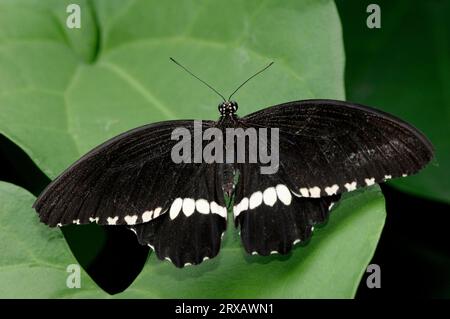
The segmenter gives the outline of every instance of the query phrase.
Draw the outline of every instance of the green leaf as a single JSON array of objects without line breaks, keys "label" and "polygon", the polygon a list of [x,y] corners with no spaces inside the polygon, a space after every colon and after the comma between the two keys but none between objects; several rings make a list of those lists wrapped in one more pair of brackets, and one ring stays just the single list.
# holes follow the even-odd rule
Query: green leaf
[{"label": "green leaf", "polygon": [[[236,233],[229,229],[219,256],[198,266],[179,269],[167,262],[158,261],[153,254],[143,271],[134,284],[123,293],[116,295],[120,298],[336,298],[348,298],[353,297],[361,277],[375,250],[385,219],[384,200],[379,187],[375,186],[364,192],[357,192],[346,194],[346,198],[333,211],[327,224],[315,230],[313,237],[307,245],[295,248],[290,255],[265,257],[249,256],[245,254]],[[66,266],[74,263],[59,229],[50,229],[43,224],[39,223],[37,215],[31,207],[34,197],[24,190],[10,184],[0,182],[0,239],[2,243],[0,247],[0,297],[18,297],[22,298],[35,297],[105,297],[83,272],[80,289],[70,289],[65,286],[67,277]]]},{"label": "green leaf", "polygon": [[391,1],[387,0],[377,1],[381,9],[381,29],[370,29],[366,27],[366,7],[374,1],[365,0],[349,5],[348,1],[337,1],[340,13],[342,17],[347,60],[346,82],[348,90],[347,99],[378,107],[398,116],[411,123],[421,130],[430,138],[436,149],[436,160],[419,174],[414,176],[391,182],[395,187],[413,194],[450,203],[450,92],[449,88],[450,78],[450,21],[448,17],[450,6],[449,1]]},{"label": "green leaf", "polygon": [[[0,3],[0,131],[23,149],[51,179],[92,147],[121,132],[146,123],[175,118],[217,118],[218,97],[169,61],[169,56],[176,57],[221,91],[229,93],[253,72],[272,60],[276,62],[272,68],[250,83],[236,95],[242,115],[270,105],[291,100],[318,98],[344,99],[343,80],[344,59],[339,18],[333,1],[237,1],[117,1],[80,1],[84,18],[81,29],[67,29],[65,25],[65,5],[72,1],[5,1]],[[306,248],[297,248],[291,257],[247,258],[230,229],[222,252],[218,258],[193,269],[180,270],[155,260],[153,256],[140,277],[121,297],[257,297],[352,297],[364,270],[373,253],[384,222],[384,203],[379,189],[375,188],[368,192],[353,195],[337,209],[326,228],[319,230]],[[29,222],[22,227],[34,227],[44,234],[46,226]],[[36,218],[30,207],[31,199],[21,214]],[[61,243],[54,253],[67,253],[67,247]],[[69,293],[55,293],[50,296],[69,296]],[[50,238],[40,240],[44,248]],[[263,281],[268,276],[277,280],[270,282]]]},{"label": "green leaf", "polygon": [[[217,106],[220,99],[168,60],[170,56],[176,57],[224,93],[229,93],[249,75],[273,59],[276,63],[271,69],[247,85],[237,96],[242,114],[284,101],[317,97],[344,98],[342,75],[344,57],[338,16],[333,1],[284,1],[282,6],[278,1],[172,1],[163,3],[159,1],[80,1],[83,16],[96,18],[83,20],[81,29],[68,29],[65,25],[65,6],[72,1],[0,1],[0,59],[0,132],[20,146],[49,177],[53,178],[88,150],[114,135],[143,124],[175,118],[193,118],[214,119],[218,117]],[[92,50],[98,48],[99,52],[91,52],[85,48],[89,43]]]},{"label": "green leaf", "polygon": [[31,207],[35,199],[33,195],[18,187],[4,182],[0,182],[0,298],[50,298],[73,297],[104,297],[108,295],[102,292],[82,270],[81,273],[81,289],[67,289],[66,281],[69,274],[66,270],[69,265],[76,263],[59,229],[51,229],[40,223],[36,213]]}]

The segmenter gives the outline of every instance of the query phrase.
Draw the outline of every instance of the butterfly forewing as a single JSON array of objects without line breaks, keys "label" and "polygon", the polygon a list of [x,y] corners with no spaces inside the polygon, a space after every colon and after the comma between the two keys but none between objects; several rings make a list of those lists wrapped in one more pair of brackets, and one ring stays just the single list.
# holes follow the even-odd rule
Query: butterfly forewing
[{"label": "butterfly forewing", "polygon": [[[195,186],[195,179],[192,178],[198,170],[198,165],[191,163],[174,163],[171,158],[171,149],[178,141],[170,139],[172,133],[178,126],[193,131],[193,120],[163,122],[144,126],[125,133],[114,138],[91,151],[64,172],[49,185],[39,197],[34,205],[42,221],[51,226],[71,224],[84,224],[92,222],[108,225],[132,225],[150,221],[168,210],[173,200],[178,197],[183,188]],[[203,121],[203,129],[213,125],[213,121]]]},{"label": "butterfly forewing", "polygon": [[364,106],[331,100],[307,100],[277,105],[249,115],[243,118],[247,125],[261,127],[277,127],[280,131],[280,164],[284,169],[288,177],[291,189],[299,196],[316,198],[333,195],[382,182],[389,179],[414,174],[427,164],[433,156],[433,149],[431,143],[417,130],[408,124],[390,115]]}]

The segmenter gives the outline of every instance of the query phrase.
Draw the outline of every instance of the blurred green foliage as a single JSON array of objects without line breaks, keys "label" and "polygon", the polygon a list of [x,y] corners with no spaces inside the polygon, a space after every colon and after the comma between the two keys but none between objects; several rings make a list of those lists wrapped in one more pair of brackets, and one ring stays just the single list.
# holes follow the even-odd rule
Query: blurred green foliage
[{"label": "blurred green foliage", "polygon": [[[450,2],[445,0],[422,1],[418,0],[412,1],[403,0],[395,1],[384,0],[372,1],[350,1],[338,0],[337,3],[342,22],[346,55],[346,77],[347,99],[379,108],[396,115],[419,128],[432,142],[436,149],[436,159],[417,175],[391,182],[395,187],[418,196],[450,203],[450,20],[448,16],[450,11]],[[366,20],[369,15],[365,10],[370,3],[377,3],[381,10],[381,29],[369,29],[366,25]]]}]

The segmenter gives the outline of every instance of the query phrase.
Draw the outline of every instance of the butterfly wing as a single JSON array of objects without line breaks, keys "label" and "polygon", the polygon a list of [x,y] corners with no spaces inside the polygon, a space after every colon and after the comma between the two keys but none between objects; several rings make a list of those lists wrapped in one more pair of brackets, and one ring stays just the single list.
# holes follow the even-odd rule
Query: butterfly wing
[{"label": "butterfly wing", "polygon": [[277,105],[249,115],[242,119],[246,126],[275,128],[279,128],[279,145],[280,163],[288,177],[289,187],[300,196],[316,198],[333,195],[378,183],[394,178],[414,174],[426,165],[433,158],[433,147],[424,135],[407,123],[389,114],[360,105],[331,100],[307,100]]},{"label": "butterfly wing", "polygon": [[[41,221],[51,226],[71,224],[84,224],[92,222],[107,225],[133,225],[147,222],[165,213],[170,207],[173,201],[195,185],[197,181],[195,177],[198,170],[198,164],[192,163],[184,163],[176,164],[171,158],[172,147],[179,141],[170,139],[175,128],[183,128],[192,133],[194,129],[194,121],[183,120],[162,122],[144,126],[124,133],[108,141],[89,152],[65,171],[48,186],[34,203],[35,208],[39,214]],[[209,201],[220,200],[213,197],[209,198],[216,188],[212,186],[211,193],[199,194]],[[215,125],[213,121],[202,121],[202,130]],[[218,204],[223,206],[223,201]]]},{"label": "butterfly wing", "polygon": [[321,224],[326,221],[333,203],[339,201],[340,195],[327,196],[322,198],[304,198],[296,196],[289,188],[286,177],[282,169],[273,174],[260,174],[260,164],[242,164],[238,167],[240,176],[236,189],[235,203],[233,210],[236,226],[240,228],[241,239],[247,252],[252,254],[267,255],[275,253],[286,254],[298,243],[307,241],[311,236],[315,225]]},{"label": "butterfly wing", "polygon": [[[279,128],[279,168],[274,174],[261,174],[261,164],[241,163],[233,166],[240,176],[236,189],[233,211],[246,250],[264,255],[274,252],[287,253],[297,242],[307,240],[311,235],[314,225],[324,222],[333,203],[339,200],[340,193],[393,178],[414,173],[424,166],[433,156],[432,146],[422,134],[407,124],[389,115],[363,106],[328,100],[309,100],[278,105],[249,115],[237,121],[240,127]],[[52,182],[37,200],[34,206],[43,222],[51,226],[95,222],[101,224],[132,225],[140,243],[150,245],[160,259],[170,259],[175,265],[198,264],[206,258],[214,257],[218,253],[222,234],[226,227],[226,210],[222,191],[230,189],[229,169],[224,175],[224,164],[188,163],[175,164],[170,156],[172,148],[178,141],[169,138],[176,127],[182,127],[193,133],[193,121],[170,121],[145,126],[123,134],[101,145],[87,154]],[[217,122],[203,122],[202,130],[216,126]]]},{"label": "butterfly wing", "polygon": [[[329,100],[307,100],[274,106],[251,114],[241,119],[240,125],[246,127],[279,129],[279,168],[274,174],[261,174],[261,164],[238,164],[240,177],[236,190],[235,203],[233,208],[236,225],[240,227],[242,242],[248,252],[266,255],[276,252],[284,254],[289,252],[296,243],[307,240],[311,235],[314,225],[323,223],[327,218],[332,205],[339,200],[341,193],[384,181],[388,179],[415,173],[427,164],[433,156],[433,149],[430,142],[418,131],[406,123],[388,114],[359,105]],[[271,139],[267,138],[266,145],[271,149]]]},{"label": "butterfly wing", "polygon": [[192,176],[186,176],[189,186],[177,195],[178,197],[173,200],[167,213],[152,221],[133,226],[140,243],[149,245],[156,253],[157,257],[162,260],[169,260],[178,267],[200,263],[204,260],[215,257],[218,253],[220,248],[222,235],[226,229],[227,209],[223,203],[224,199],[223,194],[216,191],[222,183],[222,178],[219,165],[202,163],[198,166]]}]

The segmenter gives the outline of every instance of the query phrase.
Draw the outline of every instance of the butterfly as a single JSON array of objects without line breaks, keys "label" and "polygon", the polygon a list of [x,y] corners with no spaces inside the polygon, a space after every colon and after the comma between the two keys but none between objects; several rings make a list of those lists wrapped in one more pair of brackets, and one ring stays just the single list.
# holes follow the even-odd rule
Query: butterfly
[{"label": "butterfly", "polygon": [[[230,97],[250,79],[268,68],[271,64],[242,83],[227,100],[213,88],[176,61],[172,60],[220,95],[224,101],[218,105],[219,121],[202,121],[200,127],[201,134],[213,128],[225,134],[228,128],[266,128],[278,130],[277,150],[279,158],[276,172],[264,175],[261,170],[262,162],[238,162],[173,161],[173,150],[180,141],[173,138],[173,131],[180,127],[186,132],[195,134],[194,120],[177,120],[161,122],[138,127],[113,138],[90,151],[49,184],[33,205],[39,215],[41,221],[51,227],[75,224],[125,225],[134,231],[140,244],[150,246],[161,260],[169,260],[178,267],[201,263],[216,256],[220,249],[222,236],[227,228],[228,210],[239,230],[243,246],[248,253],[266,256],[275,253],[288,254],[296,244],[310,239],[315,226],[326,221],[332,207],[340,198],[342,193],[418,172],[433,158],[433,146],[423,134],[409,124],[387,113],[362,105],[341,101],[323,99],[295,101],[272,106],[242,117],[237,116],[238,104]],[[266,136],[267,148],[273,146],[273,141]],[[244,153],[249,156],[249,144]],[[201,147],[207,143],[202,138]]]}]

